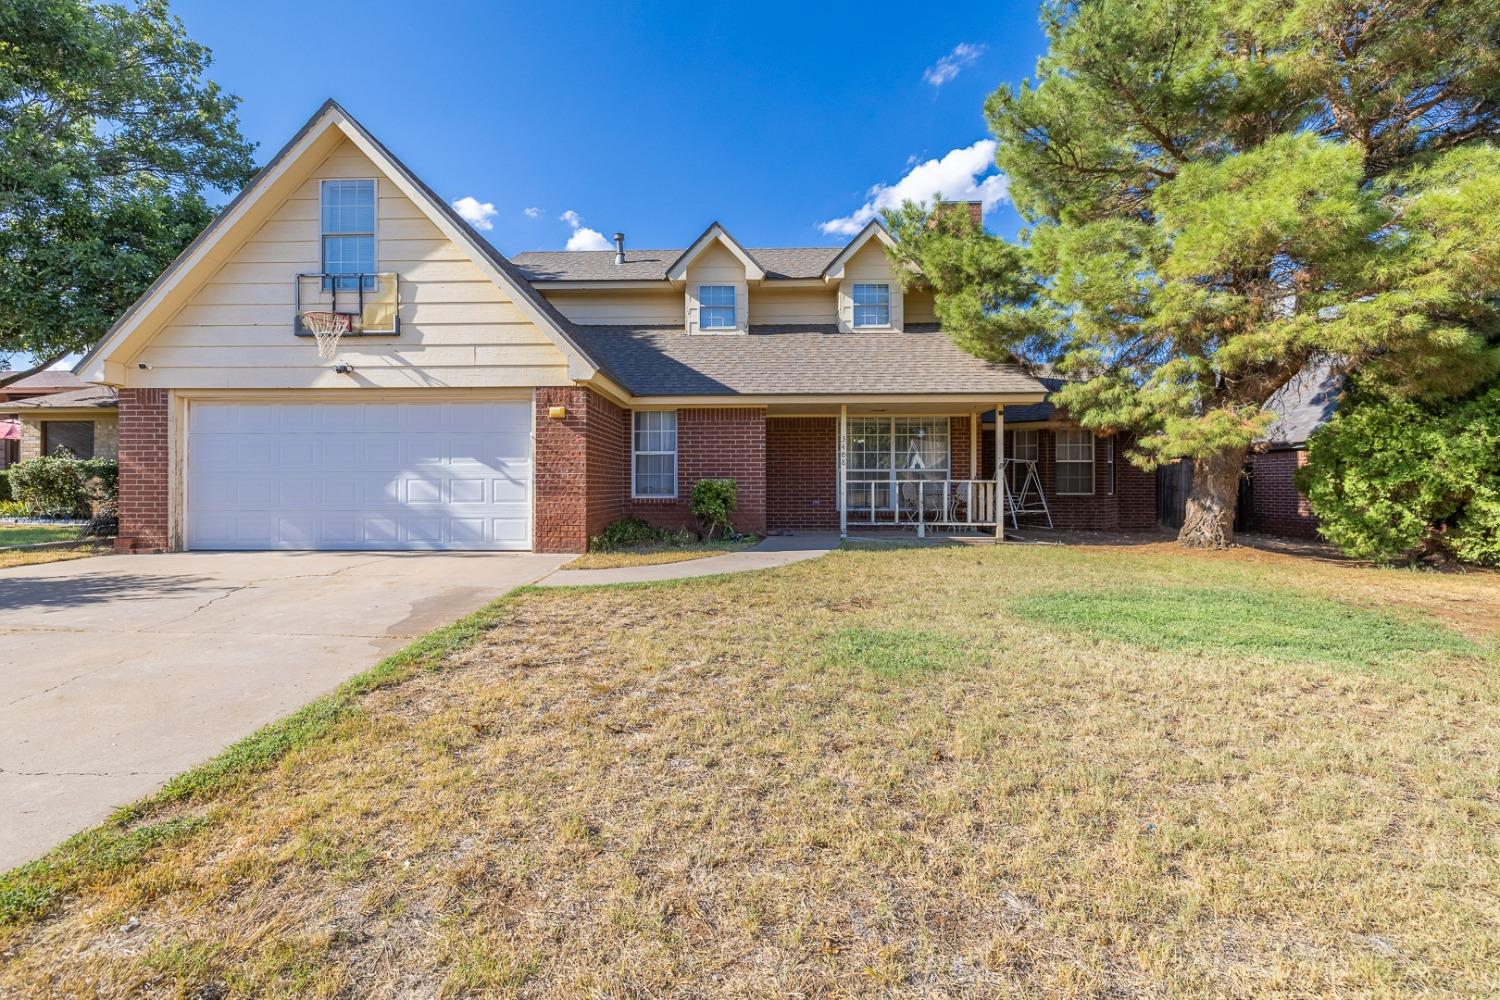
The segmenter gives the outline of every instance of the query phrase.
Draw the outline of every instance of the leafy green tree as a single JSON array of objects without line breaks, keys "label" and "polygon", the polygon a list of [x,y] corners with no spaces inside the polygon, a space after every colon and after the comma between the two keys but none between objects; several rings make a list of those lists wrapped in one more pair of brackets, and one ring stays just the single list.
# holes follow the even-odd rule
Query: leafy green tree
[{"label": "leafy green tree", "polygon": [[1298,483],[1321,521],[1320,533],[1349,555],[1383,561],[1409,560],[1433,556],[1500,566],[1500,383],[1499,379],[1461,401],[1418,401],[1377,390],[1355,390],[1347,395],[1335,417],[1310,437],[1308,465],[1298,471]]},{"label": "leafy green tree", "polygon": [[[213,217],[204,190],[241,188],[253,174],[252,147],[240,133],[235,111],[238,100],[204,77],[211,53],[188,38],[164,0],[144,0],[133,7],[76,0],[8,0],[0,6],[0,385],[17,380],[95,342]],[[22,371],[8,371],[14,356],[29,355],[33,365]]]},{"label": "leafy green tree", "polygon": [[984,358],[1055,364],[1074,379],[1056,398],[1087,427],[1134,432],[1132,459],[1145,468],[1180,457],[1193,460],[1194,484],[1180,541],[1214,548],[1231,542],[1238,478],[1248,446],[1269,423],[1261,404],[1308,363],[1330,357],[1415,395],[1462,392],[1500,367],[1500,152],[1491,144],[1500,131],[1500,0],[1049,0],[1042,9],[1050,46],[1031,81],[998,89],[985,104],[1001,167],[1027,227],[1013,245],[981,232],[959,217],[908,204],[888,219],[899,242],[896,257],[916,264],[935,289],[938,315],[960,344]]}]

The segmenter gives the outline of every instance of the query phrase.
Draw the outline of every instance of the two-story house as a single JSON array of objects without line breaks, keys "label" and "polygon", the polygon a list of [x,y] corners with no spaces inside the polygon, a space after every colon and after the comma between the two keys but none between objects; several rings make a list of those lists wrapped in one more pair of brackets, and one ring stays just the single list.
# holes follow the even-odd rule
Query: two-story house
[{"label": "two-story house", "polygon": [[[748,248],[716,222],[685,248],[640,251],[618,236],[615,250],[501,255],[341,107],[327,102],[78,365],[80,375],[118,390],[122,547],[138,549],[526,549],[575,552],[612,520],[635,515],[661,524],[688,524],[691,486],[705,476],[733,478],[740,494],[736,525],[744,531],[827,530],[882,524],[993,528],[1045,498],[1052,521],[1081,528],[1149,527],[1154,519],[1152,479],[1125,465],[1116,442],[1061,421],[1045,401],[1047,387],[1019,366],[984,362],[958,349],[937,326],[931,294],[899,282],[886,251],[890,236],[874,222],[840,248]],[[342,335],[325,358],[313,333],[331,328]]]}]

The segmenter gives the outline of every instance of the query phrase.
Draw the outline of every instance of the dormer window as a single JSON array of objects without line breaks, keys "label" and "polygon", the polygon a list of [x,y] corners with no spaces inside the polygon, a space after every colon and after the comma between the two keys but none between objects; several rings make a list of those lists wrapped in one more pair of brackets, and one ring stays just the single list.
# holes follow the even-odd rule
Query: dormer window
[{"label": "dormer window", "polygon": [[[322,242],[322,271],[324,275],[365,275],[363,282],[366,291],[373,291],[376,287],[375,221],[376,217],[375,181],[371,179],[339,179],[321,181],[320,211]],[[324,289],[355,290],[362,281],[356,277],[324,277]]]},{"label": "dormer window", "polygon": [[699,329],[704,330],[732,330],[737,328],[736,307],[736,287],[732,285],[699,285]]},{"label": "dormer window", "polygon": [[853,314],[853,325],[856,329],[863,328],[887,328],[891,326],[890,307],[890,285],[885,283],[854,283],[852,290]]}]

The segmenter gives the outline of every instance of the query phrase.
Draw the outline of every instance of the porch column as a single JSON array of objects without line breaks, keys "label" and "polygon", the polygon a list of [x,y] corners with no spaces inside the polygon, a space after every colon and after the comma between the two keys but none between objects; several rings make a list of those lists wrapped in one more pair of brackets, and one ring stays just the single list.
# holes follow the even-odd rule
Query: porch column
[{"label": "porch column", "polygon": [[979,473],[980,469],[978,460],[979,450],[979,441],[981,430],[980,418],[978,411],[971,411],[970,418],[970,439],[969,472],[967,478],[974,480],[980,479]]},{"label": "porch column", "polygon": [[995,488],[997,517],[995,536],[999,541],[1004,539],[1004,521],[1006,514],[1005,502],[1004,433],[1003,403],[997,403],[995,409],[995,454],[996,484]]},{"label": "porch column", "polygon": [[847,460],[846,456],[847,442],[847,404],[841,404],[839,416],[837,450],[837,501],[839,513],[840,533],[841,538],[847,537],[847,505],[846,470]]}]

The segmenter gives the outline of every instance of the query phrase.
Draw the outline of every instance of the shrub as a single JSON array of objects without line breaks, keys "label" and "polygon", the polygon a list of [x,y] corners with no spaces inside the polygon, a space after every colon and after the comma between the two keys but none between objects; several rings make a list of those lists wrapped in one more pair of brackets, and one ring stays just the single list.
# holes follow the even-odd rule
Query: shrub
[{"label": "shrub", "polygon": [[697,519],[707,538],[712,539],[718,534],[733,535],[734,531],[729,520],[737,506],[737,485],[734,479],[707,478],[698,480],[692,489],[690,509]]},{"label": "shrub", "polygon": [[599,534],[590,539],[589,550],[595,552],[611,552],[653,545],[672,546],[682,546],[690,544],[696,540],[691,532],[658,527],[638,518],[627,518],[612,522]]},{"label": "shrub", "polygon": [[13,500],[13,496],[11,491],[8,470],[0,469],[0,502],[5,502]]},{"label": "shrub", "polygon": [[1320,520],[1320,533],[1348,555],[1380,561],[1412,560],[1432,556],[1500,566],[1500,381],[1473,396],[1459,401],[1422,403],[1355,390],[1346,399],[1337,415],[1309,439],[1309,464],[1298,472],[1297,481]]},{"label": "shrub", "polygon": [[18,463],[8,470],[10,484],[16,500],[23,504],[30,515],[44,517],[64,517],[89,516],[95,504],[116,499],[118,490],[118,463],[104,459],[79,460],[60,453],[52,456],[44,456]]}]

